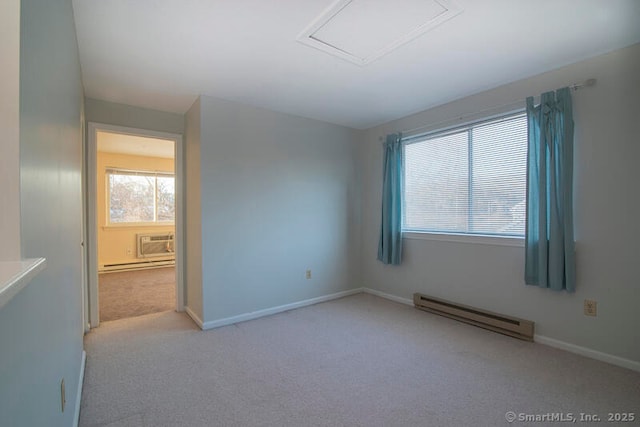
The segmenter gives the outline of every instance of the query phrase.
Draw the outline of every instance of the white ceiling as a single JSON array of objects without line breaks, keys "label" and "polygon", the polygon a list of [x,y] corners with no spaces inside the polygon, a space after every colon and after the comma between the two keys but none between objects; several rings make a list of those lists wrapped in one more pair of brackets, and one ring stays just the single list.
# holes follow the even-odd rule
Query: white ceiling
[{"label": "white ceiling", "polygon": [[[73,0],[85,92],[87,97],[179,113],[185,113],[199,95],[203,94],[356,128],[363,129],[462,97],[640,42],[640,0],[454,0],[462,12],[366,65],[358,65],[296,41],[335,1],[328,0]],[[346,13],[332,24],[339,27],[343,45],[371,53],[370,37],[360,38],[367,28],[395,34],[404,21],[401,15],[369,13],[378,21],[355,24],[351,35],[344,31]],[[403,4],[410,18],[415,15],[421,0],[353,0],[357,2]]]},{"label": "white ceiling", "polygon": [[174,158],[174,141],[170,140],[160,139],[109,132],[98,131],[96,140],[98,152],[102,152],[124,154],[139,156],[157,157],[164,158]]}]

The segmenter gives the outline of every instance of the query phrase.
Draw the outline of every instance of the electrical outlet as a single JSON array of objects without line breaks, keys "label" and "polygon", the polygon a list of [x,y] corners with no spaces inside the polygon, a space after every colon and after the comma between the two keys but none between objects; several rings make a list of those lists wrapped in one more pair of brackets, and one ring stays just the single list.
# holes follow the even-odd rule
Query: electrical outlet
[{"label": "electrical outlet", "polygon": [[126,251],[127,255],[132,255],[132,251],[131,247],[128,247]]},{"label": "electrical outlet", "polygon": [[66,404],[66,399],[65,384],[64,377],[61,381],[60,387],[61,401],[61,411],[64,412]]},{"label": "electrical outlet", "polygon": [[306,270],[306,279],[311,279],[312,275],[311,270]]},{"label": "electrical outlet", "polygon": [[584,314],[588,316],[597,316],[597,302],[598,301],[585,299],[584,302]]}]

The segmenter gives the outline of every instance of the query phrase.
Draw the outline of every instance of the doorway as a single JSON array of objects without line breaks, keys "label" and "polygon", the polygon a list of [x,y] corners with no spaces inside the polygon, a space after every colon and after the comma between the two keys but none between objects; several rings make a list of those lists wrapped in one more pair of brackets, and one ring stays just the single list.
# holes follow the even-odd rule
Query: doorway
[{"label": "doorway", "polygon": [[183,243],[182,222],[182,137],[178,135],[89,122],[87,158],[87,207],[88,311],[89,327],[97,327],[100,322],[172,309],[184,311],[184,296],[182,276]]}]

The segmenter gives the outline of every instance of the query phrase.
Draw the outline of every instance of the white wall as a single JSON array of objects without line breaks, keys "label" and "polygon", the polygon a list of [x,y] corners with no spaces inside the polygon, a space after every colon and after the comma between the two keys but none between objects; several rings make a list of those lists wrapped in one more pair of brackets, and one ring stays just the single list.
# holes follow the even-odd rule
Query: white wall
[{"label": "white wall", "polygon": [[202,217],[201,204],[201,152],[200,148],[201,116],[200,99],[197,99],[185,116],[185,165],[185,187],[186,191],[185,216],[186,220],[185,227],[186,242],[185,253],[186,264],[185,269],[185,279],[186,307],[201,320],[203,319],[202,284],[202,230],[201,221]]},{"label": "white wall", "polygon": [[[21,13],[20,80],[20,133],[21,231],[22,253],[23,257],[47,257],[47,268],[0,310],[0,424],[8,426],[73,426],[83,345],[81,273],[81,116],[83,95],[71,0],[23,0]],[[60,381],[65,378],[67,405],[63,414],[60,407]]]},{"label": "white wall", "polygon": [[[342,291],[358,286],[358,229],[355,213],[359,204],[354,152],[360,133],[347,128],[204,96],[200,100],[200,134],[203,321],[208,322]],[[305,279],[306,269],[312,269],[312,280]],[[187,114],[188,129],[191,115]]]},{"label": "white wall", "polygon": [[172,113],[98,100],[90,98],[85,98],[85,111],[86,121],[119,126],[150,130],[169,133],[179,134],[183,134],[184,128],[184,116],[179,114]]},{"label": "white wall", "polygon": [[[536,321],[537,334],[634,361],[640,362],[640,311],[638,307],[638,275],[635,268],[640,258],[640,200],[637,186],[640,181],[640,169],[637,164],[640,154],[640,44],[631,47],[481,93],[368,130],[360,154],[363,184],[362,265],[364,286],[409,299],[413,292],[419,292]],[[524,248],[426,240],[404,240],[404,260],[401,267],[385,266],[376,261],[379,225],[382,151],[379,138],[389,133],[447,122],[455,122],[458,117],[509,104],[533,95],[595,77],[598,85],[574,93],[575,145],[575,228],[577,258],[577,290],[573,295],[523,285]],[[584,298],[598,300],[598,317],[583,316]]]},{"label": "white wall", "polygon": [[0,260],[20,260],[20,233],[19,166],[19,76],[20,54],[20,0],[3,0],[0,4],[0,57],[3,61],[0,70],[0,128],[2,132],[0,143],[2,149],[0,157],[0,206],[2,206],[2,215],[0,215],[0,233],[5,243],[0,246]]}]

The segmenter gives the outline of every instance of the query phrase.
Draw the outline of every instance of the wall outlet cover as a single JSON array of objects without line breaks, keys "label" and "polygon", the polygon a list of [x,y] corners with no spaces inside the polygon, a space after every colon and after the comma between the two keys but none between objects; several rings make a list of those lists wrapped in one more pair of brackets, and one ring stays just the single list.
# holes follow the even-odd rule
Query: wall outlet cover
[{"label": "wall outlet cover", "polygon": [[593,300],[585,299],[584,302],[584,314],[588,316],[597,316],[597,301]]}]

